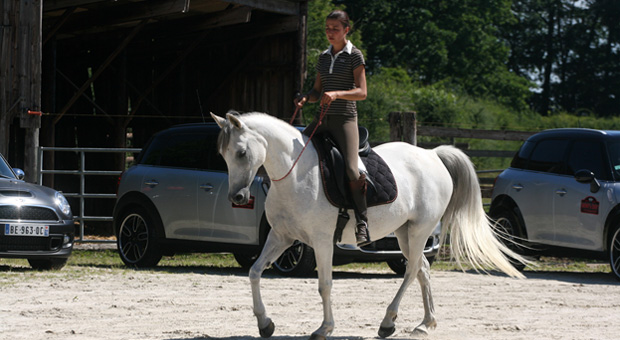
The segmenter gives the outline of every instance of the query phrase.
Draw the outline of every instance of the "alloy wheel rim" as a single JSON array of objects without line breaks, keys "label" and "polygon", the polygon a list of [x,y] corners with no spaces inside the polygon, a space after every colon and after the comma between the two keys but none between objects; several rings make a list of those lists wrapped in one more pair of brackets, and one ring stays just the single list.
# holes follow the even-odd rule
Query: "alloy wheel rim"
[{"label": "alloy wheel rim", "polygon": [[291,272],[296,268],[304,254],[304,244],[298,241],[294,241],[296,242],[289,248],[275,261],[273,265],[278,269],[283,272]]},{"label": "alloy wheel rim", "polygon": [[620,278],[620,227],[615,232],[612,238],[610,250],[611,269],[618,278]]},{"label": "alloy wheel rim", "polygon": [[121,226],[119,234],[119,248],[124,258],[131,263],[135,263],[142,259],[146,250],[148,247],[148,228],[146,223],[140,215],[136,214],[131,214],[126,217]]}]

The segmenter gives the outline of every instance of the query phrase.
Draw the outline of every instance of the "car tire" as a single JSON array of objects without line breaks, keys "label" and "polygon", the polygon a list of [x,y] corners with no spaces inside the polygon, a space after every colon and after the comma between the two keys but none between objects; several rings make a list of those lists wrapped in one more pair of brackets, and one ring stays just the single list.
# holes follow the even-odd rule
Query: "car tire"
[{"label": "car tire", "polygon": [[610,234],[609,243],[610,264],[612,272],[616,279],[620,280],[620,225],[616,223],[616,227],[615,227]]},{"label": "car tire", "polygon": [[316,269],[316,263],[314,255],[314,250],[309,246],[296,240],[295,243],[290,247],[272,264],[272,268],[278,273],[283,276],[292,277],[308,276]]},{"label": "car tire", "polygon": [[[522,225],[521,227],[520,220],[516,213],[509,209],[505,208],[500,208],[492,212],[491,217],[496,223],[496,227],[501,234],[499,238],[502,243],[511,250],[521,255],[525,255],[525,250],[522,244],[525,240]],[[522,271],[525,269],[525,265],[519,262],[513,261],[511,259],[511,263],[517,270]]]},{"label": "car tire", "polygon": [[238,264],[244,269],[249,270],[250,268],[255,262],[258,258],[260,254],[261,253],[244,253],[235,252],[233,255]]},{"label": "car tire", "polygon": [[121,214],[120,219],[121,222],[117,234],[117,248],[122,261],[128,266],[140,268],[151,267],[156,266],[162,258],[163,253],[156,237],[157,223],[161,224],[160,218],[141,206],[130,206]]},{"label": "car tire", "polygon": [[31,267],[36,270],[59,270],[63,268],[66,264],[69,258],[54,258],[50,259],[27,259]]},{"label": "car tire", "polygon": [[[402,258],[390,260],[386,261],[386,262],[391,270],[392,269],[397,275],[404,275],[406,270],[406,266],[408,262],[408,260],[403,257]],[[427,256],[427,259],[429,263],[429,265],[432,265],[435,259],[435,256]]]}]

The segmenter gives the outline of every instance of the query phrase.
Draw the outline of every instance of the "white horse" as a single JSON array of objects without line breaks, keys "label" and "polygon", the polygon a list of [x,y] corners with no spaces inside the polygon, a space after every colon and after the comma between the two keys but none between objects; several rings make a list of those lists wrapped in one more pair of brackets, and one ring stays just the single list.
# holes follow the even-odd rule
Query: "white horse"
[{"label": "white horse", "polygon": [[[374,148],[390,167],[397,181],[398,197],[393,203],[368,208],[369,232],[372,240],[378,240],[392,232],[396,234],[400,248],[408,261],[403,282],[380,324],[379,336],[387,337],[395,331],[395,322],[400,302],[407,288],[417,276],[421,287],[424,307],[424,318],[414,331],[418,334],[427,334],[427,330],[436,326],[430,286],[430,266],[422,252],[426,241],[439,221],[442,220],[442,238],[450,230],[451,252],[459,263],[459,259],[466,258],[477,268],[496,268],[513,277],[524,277],[510,263],[507,256],[525,263],[524,259],[507,248],[498,240],[483,209],[479,185],[473,165],[467,156],[456,148],[441,146],[433,150],[426,150],[406,143],[394,142],[380,145]],[[261,337],[270,337],[276,328],[268,316],[260,294],[260,279],[263,271],[297,240],[314,247],[319,281],[319,293],[322,299],[324,318],[320,327],[311,335],[310,339],[324,339],[332,333],[335,325],[331,307],[333,239],[338,210],[327,201],[321,181],[317,154],[311,142],[288,176],[281,181],[273,182],[266,201],[266,214],[271,227],[264,249],[249,272],[253,297],[253,310],[258,322]],[[236,204],[245,204],[249,198],[249,187],[261,164],[272,179],[281,178],[288,173],[307,140],[296,128],[274,117],[259,113],[251,113],[238,116],[228,113],[226,119],[210,114],[222,129],[218,142],[219,151],[226,161],[229,172],[229,199]],[[346,226],[342,236],[342,243],[355,244],[353,219]]]}]

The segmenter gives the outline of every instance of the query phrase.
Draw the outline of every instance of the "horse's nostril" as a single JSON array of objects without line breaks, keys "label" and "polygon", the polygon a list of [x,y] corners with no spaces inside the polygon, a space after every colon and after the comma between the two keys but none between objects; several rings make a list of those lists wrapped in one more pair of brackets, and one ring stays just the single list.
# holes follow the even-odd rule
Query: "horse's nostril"
[{"label": "horse's nostril", "polygon": [[237,194],[234,198],[235,202],[239,202],[243,200],[243,195],[241,194]]}]

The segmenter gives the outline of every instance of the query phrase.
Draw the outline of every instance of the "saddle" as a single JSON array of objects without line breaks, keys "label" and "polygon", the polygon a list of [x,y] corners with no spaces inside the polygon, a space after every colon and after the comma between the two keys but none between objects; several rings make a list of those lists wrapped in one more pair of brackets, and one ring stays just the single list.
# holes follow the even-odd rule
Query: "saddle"
[{"label": "saddle", "polygon": [[[334,242],[340,241],[342,230],[349,218],[347,209],[353,209],[353,205],[348,188],[348,179],[346,175],[344,158],[329,134],[323,133],[314,136],[312,140],[318,155],[322,182],[326,197],[331,204],[339,209],[339,220]],[[369,131],[364,127],[359,127],[359,155],[361,162],[359,162],[360,172],[366,173],[368,186],[366,197],[368,207],[391,203],[396,199],[398,192],[394,177],[388,165],[370,146],[368,141]]]}]

